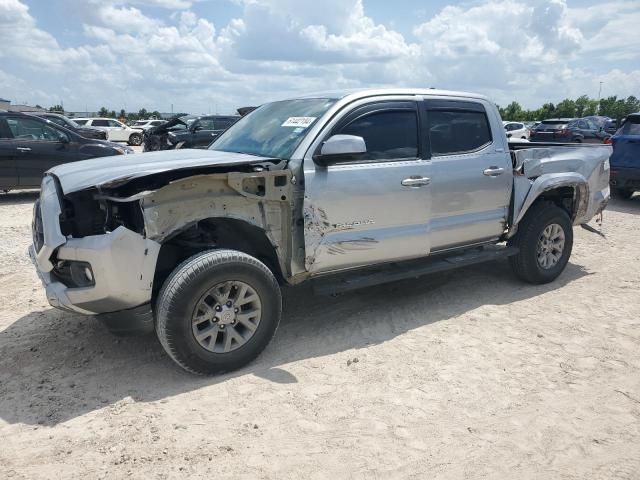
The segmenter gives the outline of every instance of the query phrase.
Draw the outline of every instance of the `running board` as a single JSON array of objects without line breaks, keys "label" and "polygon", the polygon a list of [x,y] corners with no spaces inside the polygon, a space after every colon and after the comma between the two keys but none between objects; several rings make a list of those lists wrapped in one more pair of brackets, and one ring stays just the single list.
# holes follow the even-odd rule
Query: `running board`
[{"label": "running board", "polygon": [[416,278],[430,274],[508,257],[519,253],[518,247],[490,245],[447,254],[437,254],[424,259],[393,263],[351,271],[347,273],[343,272],[320,277],[312,281],[314,292],[319,295],[329,295],[382,284],[389,283],[410,278]]}]

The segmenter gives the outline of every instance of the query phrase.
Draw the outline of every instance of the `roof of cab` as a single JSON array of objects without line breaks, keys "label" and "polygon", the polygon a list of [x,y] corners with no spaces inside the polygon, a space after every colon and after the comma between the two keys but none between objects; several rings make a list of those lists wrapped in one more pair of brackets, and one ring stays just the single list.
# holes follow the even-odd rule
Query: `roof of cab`
[{"label": "roof of cab", "polygon": [[489,100],[486,96],[480,94],[467,92],[442,90],[431,88],[380,88],[378,89],[352,89],[336,90],[312,93],[293,98],[320,98],[343,99],[348,97],[355,99],[375,96],[392,95],[447,96],[454,97],[474,98],[476,99]]}]

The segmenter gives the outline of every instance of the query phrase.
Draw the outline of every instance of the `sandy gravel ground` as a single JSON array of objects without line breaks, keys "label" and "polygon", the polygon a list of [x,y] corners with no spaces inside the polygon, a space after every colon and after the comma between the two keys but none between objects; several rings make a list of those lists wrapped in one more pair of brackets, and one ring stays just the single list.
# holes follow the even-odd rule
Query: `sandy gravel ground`
[{"label": "sandy gravel ground", "polygon": [[29,222],[34,194],[17,192],[0,198],[0,478],[171,478],[322,479],[326,478],[505,479],[640,479],[640,198],[612,203],[605,215],[605,239],[578,228],[573,258],[564,274],[550,286],[527,286],[514,279],[505,263],[490,264],[331,298],[314,298],[306,288],[286,292],[285,316],[275,340],[259,360],[241,371],[214,378],[197,378],[182,372],[165,356],[155,338],[114,339],[93,319],[57,311],[47,305],[41,286],[24,252],[30,240]]}]

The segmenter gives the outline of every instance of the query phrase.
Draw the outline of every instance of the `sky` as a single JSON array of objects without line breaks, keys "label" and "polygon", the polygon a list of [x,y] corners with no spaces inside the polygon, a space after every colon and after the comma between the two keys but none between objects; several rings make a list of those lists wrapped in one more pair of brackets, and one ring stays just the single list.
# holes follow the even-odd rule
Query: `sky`
[{"label": "sky", "polygon": [[0,97],[16,102],[49,106],[63,102],[66,111],[107,109],[134,111],[141,109],[196,113],[232,113],[236,108],[313,92],[350,88],[395,86],[430,87],[483,93],[502,106],[515,99],[528,109],[584,94],[597,98],[600,85],[602,97],[640,95],[640,0],[593,1],[529,0],[525,2],[486,0],[464,2],[411,0],[0,0]]}]

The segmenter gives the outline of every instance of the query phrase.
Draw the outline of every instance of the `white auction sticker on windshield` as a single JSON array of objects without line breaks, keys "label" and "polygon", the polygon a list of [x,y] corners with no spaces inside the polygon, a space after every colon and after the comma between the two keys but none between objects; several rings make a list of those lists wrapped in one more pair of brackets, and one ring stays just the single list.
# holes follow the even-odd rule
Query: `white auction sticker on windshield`
[{"label": "white auction sticker on windshield", "polygon": [[285,127],[299,127],[306,128],[312,124],[316,119],[318,117],[290,117],[280,126]]}]

